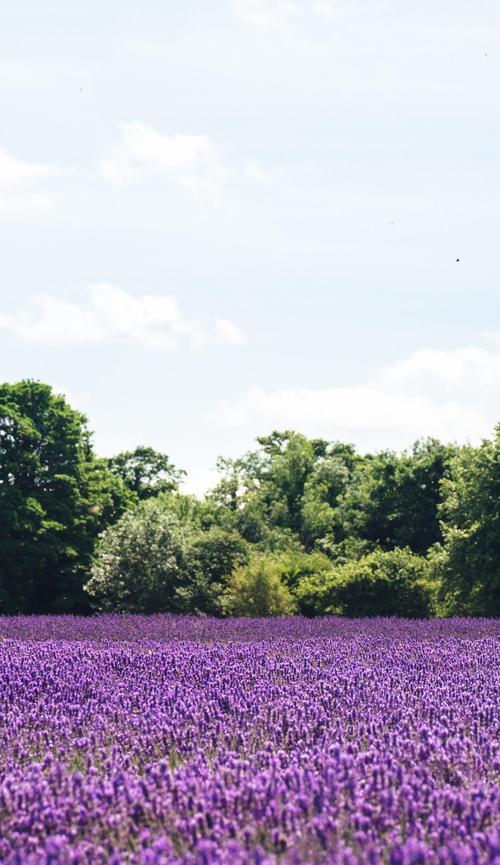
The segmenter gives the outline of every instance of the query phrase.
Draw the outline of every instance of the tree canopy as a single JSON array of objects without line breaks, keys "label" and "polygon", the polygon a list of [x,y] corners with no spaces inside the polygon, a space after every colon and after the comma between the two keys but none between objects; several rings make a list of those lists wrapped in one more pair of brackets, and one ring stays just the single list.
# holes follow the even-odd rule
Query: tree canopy
[{"label": "tree canopy", "polygon": [[107,460],[107,465],[111,472],[120,478],[129,489],[136,495],[139,500],[144,500],[158,495],[165,492],[175,491],[186,473],[174,466],[167,455],[156,451],[152,447],[138,446],[135,450],[122,452]]},{"label": "tree canopy", "polygon": [[89,609],[89,600],[82,587],[97,536],[106,525],[116,520],[134,498],[122,481],[108,470],[104,461],[94,456],[85,416],[70,407],[64,398],[55,394],[49,386],[33,381],[23,381],[14,385],[0,385],[0,579],[2,608],[7,612],[85,611]]},{"label": "tree canopy", "polygon": [[465,447],[456,456],[451,465],[451,475],[443,482],[443,500],[439,508],[444,538],[444,546],[437,556],[442,578],[441,596],[447,612],[500,616],[500,426],[497,426],[493,439],[484,441],[478,448]]},{"label": "tree canopy", "polygon": [[500,611],[500,428],[478,447],[458,447],[432,439],[420,440],[405,452],[360,453],[352,444],[310,437],[291,430],[277,431],[257,439],[255,448],[237,459],[219,459],[219,482],[202,499],[179,492],[184,475],[166,454],[144,445],[106,458],[95,455],[86,418],[46,384],[30,380],[0,386],[0,610],[4,612],[88,612],[94,609],[150,611],[165,610],[214,614],[299,611],[309,616],[334,611],[342,615],[419,615],[438,614],[498,615]]}]

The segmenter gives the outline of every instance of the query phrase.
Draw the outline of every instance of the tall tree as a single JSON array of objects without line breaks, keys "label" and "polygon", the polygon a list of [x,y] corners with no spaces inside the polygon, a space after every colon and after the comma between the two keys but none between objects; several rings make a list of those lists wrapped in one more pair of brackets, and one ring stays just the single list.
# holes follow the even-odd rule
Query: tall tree
[{"label": "tall tree", "polygon": [[85,417],[70,407],[62,396],[55,395],[49,386],[26,379],[14,385],[0,384],[0,603],[4,612],[45,612],[69,609],[84,610],[88,604],[82,589],[83,573],[89,562],[95,537],[109,520],[116,519],[130,500],[130,494],[124,485],[94,458]]},{"label": "tall tree", "polygon": [[432,545],[442,540],[438,510],[442,497],[441,484],[450,469],[450,463],[457,449],[431,439],[416,442],[411,451],[400,454],[388,451],[369,456],[358,463],[356,474],[341,500],[337,516],[344,538],[358,538],[388,551],[398,547],[408,547],[415,553],[423,555]]},{"label": "tall tree", "polygon": [[351,457],[353,452],[349,446],[331,445],[320,439],[308,439],[303,435],[290,431],[276,432],[257,439],[259,447],[238,460],[221,460],[218,465],[223,478],[212,494],[212,500],[233,512],[237,529],[250,541],[263,542],[273,529],[293,533],[307,546],[312,546],[319,533],[329,530],[333,520],[332,505],[342,484],[341,449]]},{"label": "tall tree", "polygon": [[185,475],[184,471],[176,468],[171,462],[168,456],[155,450],[151,447],[139,446],[132,451],[126,451],[108,459],[107,463],[110,470],[123,480],[126,485],[141,501],[158,495],[165,492],[170,492],[177,489],[180,482]]},{"label": "tall tree", "polygon": [[500,424],[492,439],[484,441],[478,448],[468,447],[461,449],[452,463],[451,476],[443,482],[444,501],[440,509],[444,539],[444,548],[441,555],[437,555],[442,581],[441,597],[447,612],[475,615],[500,616]]}]

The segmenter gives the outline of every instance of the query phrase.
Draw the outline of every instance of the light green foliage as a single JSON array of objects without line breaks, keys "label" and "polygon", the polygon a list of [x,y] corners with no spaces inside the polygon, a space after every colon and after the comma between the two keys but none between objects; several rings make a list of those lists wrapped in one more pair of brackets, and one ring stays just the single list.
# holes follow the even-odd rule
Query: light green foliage
[{"label": "light green foliage", "polygon": [[253,556],[248,564],[240,567],[235,570],[230,578],[222,599],[222,608],[226,614],[237,616],[270,616],[291,615],[295,609],[295,602],[289,589],[282,580],[279,563],[274,557],[261,554]]},{"label": "light green foliage", "polygon": [[91,577],[84,589],[95,599],[98,609],[105,611],[139,612],[143,613],[177,611],[182,606],[177,596],[177,591],[187,570],[186,558],[188,543],[186,533],[172,512],[164,508],[160,502],[152,500],[141,503],[134,511],[126,512],[117,523],[106,530],[101,537],[91,571]]},{"label": "light green foliage", "polygon": [[283,584],[287,586],[295,600],[297,612],[306,615],[314,614],[314,605],[309,604],[306,595],[301,595],[301,586],[312,581],[317,585],[327,584],[334,570],[334,565],[328,557],[319,551],[308,553],[302,549],[295,547],[289,547],[273,556],[274,570]]},{"label": "light green foliage", "polygon": [[318,547],[331,552],[346,537],[339,506],[356,478],[359,465],[363,463],[363,458],[359,456],[351,445],[335,442],[316,449],[316,459],[312,470],[305,484],[301,504],[301,521],[300,536],[305,548],[309,550]]},{"label": "light green foliage", "polygon": [[323,578],[318,573],[302,580],[296,590],[299,607],[310,614],[321,614],[334,613],[353,617],[362,616],[395,615],[410,617],[424,617],[432,614],[434,588],[429,578],[429,568],[425,559],[412,553],[409,549],[396,549],[392,551],[376,550],[360,559],[336,567]]},{"label": "light green foliage", "polygon": [[443,579],[440,597],[445,611],[449,613],[464,613],[473,615],[500,616],[500,426],[497,426],[493,439],[484,441],[479,448],[465,447],[458,453],[452,464],[451,477],[443,483],[444,501],[440,509],[444,539],[444,549],[435,553],[433,560],[437,574]]},{"label": "light green foliage", "polygon": [[237,460],[220,460],[218,465],[222,478],[209,497],[213,503],[231,513],[235,526],[248,541],[260,544],[263,549],[283,548],[288,537],[288,544],[303,546],[309,550],[326,538],[333,542],[339,529],[335,510],[340,496],[349,485],[358,457],[351,446],[338,443],[330,444],[323,440],[311,440],[297,433],[286,431],[257,439],[260,448]]},{"label": "light green foliage", "polygon": [[275,556],[276,566],[279,570],[280,576],[284,582],[293,592],[302,580],[315,575],[322,579],[327,577],[332,571],[334,566],[328,557],[322,553],[317,551],[309,553],[299,548],[289,548]]},{"label": "light green foliage", "polygon": [[219,462],[222,479],[210,497],[214,503],[231,513],[235,526],[244,537],[266,549],[276,548],[271,536],[277,532],[287,532],[306,550],[321,549],[335,561],[366,553],[378,547],[385,549],[408,546],[415,552],[423,554],[441,538],[437,509],[441,500],[441,483],[455,449],[433,440],[417,442],[411,451],[400,455],[390,452],[363,457],[350,445],[308,439],[302,435],[286,431],[258,439],[259,448],[238,460]]},{"label": "light green foliage", "polygon": [[214,525],[205,530],[199,524],[200,512],[194,507],[190,497],[169,495],[142,502],[135,510],[125,513],[119,521],[104,532],[99,542],[86,590],[94,599],[96,607],[102,611],[211,613],[217,615],[224,582],[235,568],[248,560],[247,543],[235,532],[227,531]]}]

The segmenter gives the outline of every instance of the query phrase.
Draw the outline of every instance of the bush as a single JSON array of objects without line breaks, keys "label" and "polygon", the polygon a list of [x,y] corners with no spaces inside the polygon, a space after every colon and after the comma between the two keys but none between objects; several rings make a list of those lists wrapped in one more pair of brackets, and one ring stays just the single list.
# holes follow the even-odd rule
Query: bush
[{"label": "bush", "polygon": [[320,552],[314,552],[308,553],[300,549],[294,549],[292,548],[279,554],[276,558],[276,567],[282,580],[294,594],[297,587],[303,579],[314,576],[320,579],[325,579],[331,574],[333,567],[332,563],[327,556]]},{"label": "bush", "polygon": [[208,530],[193,532],[190,538],[186,556],[187,562],[186,582],[178,589],[177,594],[186,612],[216,615],[221,612],[221,596],[227,579],[236,568],[247,563],[249,558],[248,545],[236,531],[228,531],[217,526],[212,526]]},{"label": "bush", "polygon": [[359,559],[334,568],[325,580],[315,575],[303,580],[297,588],[297,599],[300,610],[310,614],[324,614],[333,613],[352,617],[397,615],[412,618],[430,616],[433,611],[434,587],[429,577],[429,568],[426,560],[407,549],[397,549],[387,552],[377,550]]},{"label": "bush", "polygon": [[291,592],[281,579],[279,563],[274,556],[256,555],[251,559],[249,563],[236,569],[231,576],[222,599],[222,608],[227,615],[244,616],[255,616],[259,617],[289,615],[295,611],[295,603]]},{"label": "bush", "polygon": [[303,583],[312,580],[319,585],[327,583],[332,573],[334,566],[327,556],[320,552],[307,553],[303,549],[290,547],[286,550],[274,555],[274,570],[282,582],[289,590],[295,601],[298,612],[305,615],[314,615],[314,609],[308,602],[306,598],[301,596],[300,587]]},{"label": "bush", "polygon": [[93,597],[99,610],[144,613],[182,611],[182,604],[177,593],[179,586],[185,578],[187,567],[186,557],[188,542],[186,534],[173,513],[165,509],[160,502],[151,499],[140,504],[134,511],[126,512],[117,523],[106,530],[101,536],[91,569],[91,577],[84,589]]}]

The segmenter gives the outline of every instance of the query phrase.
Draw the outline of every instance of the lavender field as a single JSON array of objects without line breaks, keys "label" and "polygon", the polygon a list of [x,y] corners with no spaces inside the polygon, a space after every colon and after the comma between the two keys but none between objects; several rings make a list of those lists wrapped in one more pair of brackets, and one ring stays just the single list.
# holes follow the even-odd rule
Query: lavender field
[{"label": "lavender field", "polygon": [[306,619],[217,621],[205,618],[109,616],[81,620],[70,617],[0,618],[0,863],[42,865],[89,863],[175,865],[317,863],[412,865],[500,863],[500,622],[490,619],[433,621]]}]

